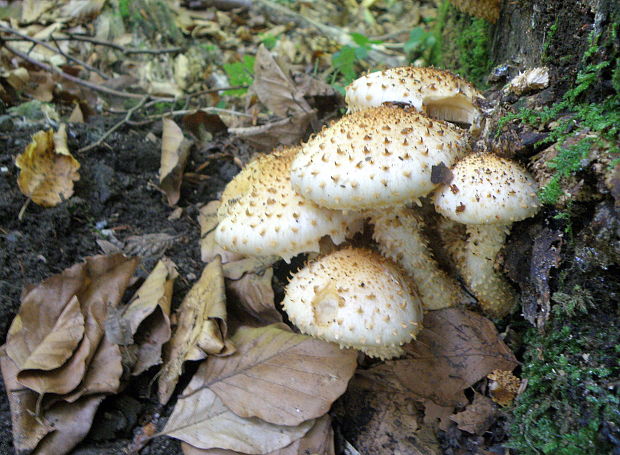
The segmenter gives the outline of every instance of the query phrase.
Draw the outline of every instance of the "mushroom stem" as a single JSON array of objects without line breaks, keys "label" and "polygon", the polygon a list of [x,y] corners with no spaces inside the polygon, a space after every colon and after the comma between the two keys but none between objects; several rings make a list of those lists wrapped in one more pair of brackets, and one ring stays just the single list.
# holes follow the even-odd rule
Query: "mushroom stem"
[{"label": "mushroom stem", "polygon": [[516,303],[516,294],[511,286],[496,269],[496,258],[503,245],[510,228],[506,225],[467,225],[468,240],[465,253],[458,265],[462,276],[467,286],[476,297],[485,313],[498,318],[508,315]]},{"label": "mushroom stem", "polygon": [[418,289],[425,310],[434,310],[448,307],[458,303],[462,294],[459,284],[444,271],[439,266],[428,247],[428,244],[422,233],[424,225],[423,221],[409,209],[403,207],[394,211],[372,211],[371,222],[374,226],[374,238],[377,243],[382,254],[398,263],[412,278]]}]

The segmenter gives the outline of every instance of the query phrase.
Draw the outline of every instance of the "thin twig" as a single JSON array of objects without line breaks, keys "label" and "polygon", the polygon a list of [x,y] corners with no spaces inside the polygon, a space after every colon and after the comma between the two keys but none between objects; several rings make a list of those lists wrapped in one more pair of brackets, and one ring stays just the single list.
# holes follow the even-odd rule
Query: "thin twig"
[{"label": "thin twig", "polygon": [[[0,31],[12,34],[21,38],[25,41],[28,41],[41,46],[51,51],[59,54],[63,56],[68,60],[78,64],[91,71],[95,72],[103,78],[105,79],[109,79],[109,77],[96,68],[89,64],[77,58],[71,56],[62,51],[59,45],[56,43],[56,48],[50,45],[45,42],[29,36],[11,28],[0,25]],[[54,39],[52,35],[52,42]]]},{"label": "thin twig", "polygon": [[176,53],[185,50],[181,47],[178,47],[162,49],[128,49],[120,45],[114,43],[101,40],[86,35],[68,34],[68,37],[59,39],[62,40],[75,40],[89,42],[93,44],[110,47],[120,51],[127,55],[134,54],[153,54]]},{"label": "thin twig", "polygon": [[107,131],[95,142],[87,146],[80,148],[76,153],[86,152],[101,145],[107,138],[124,124],[130,121],[132,115],[138,110],[143,107],[146,102],[149,98],[149,95],[143,97],[141,101],[135,106],[128,110],[124,118]]},{"label": "thin twig", "polygon": [[[57,68],[34,59],[20,51],[17,50],[9,46],[0,38],[0,42],[8,51],[21,58],[32,65],[51,73],[56,74],[65,79],[93,90],[115,96],[127,98],[140,99],[144,97],[144,94],[131,93],[118,91],[107,87],[92,83],[71,75]],[[154,98],[160,101],[173,102],[177,100],[174,98]]]}]

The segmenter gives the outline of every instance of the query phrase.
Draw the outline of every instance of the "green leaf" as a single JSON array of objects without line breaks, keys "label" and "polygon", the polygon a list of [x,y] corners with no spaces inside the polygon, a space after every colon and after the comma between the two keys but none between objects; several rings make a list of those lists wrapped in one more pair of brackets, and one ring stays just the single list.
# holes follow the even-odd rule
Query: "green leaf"
[{"label": "green leaf", "polygon": [[[223,68],[227,75],[230,85],[234,86],[241,85],[252,85],[253,80],[255,56],[244,55],[242,61],[238,62],[224,64]],[[246,88],[242,89],[237,89],[224,91],[224,95],[243,96],[247,92]]]}]

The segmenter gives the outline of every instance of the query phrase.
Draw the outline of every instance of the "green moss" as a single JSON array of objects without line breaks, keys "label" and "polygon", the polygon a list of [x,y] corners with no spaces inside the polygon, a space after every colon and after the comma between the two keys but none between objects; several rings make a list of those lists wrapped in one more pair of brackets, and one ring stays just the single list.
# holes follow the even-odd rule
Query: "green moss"
[{"label": "green moss", "polygon": [[[617,84],[616,93],[609,96],[599,103],[589,103],[582,101],[586,94],[592,92],[602,79],[603,72],[609,69],[611,63],[607,61],[596,63],[587,63],[599,51],[598,36],[592,35],[590,39],[590,46],[582,57],[583,66],[577,75],[572,88],[566,92],[558,103],[538,110],[524,109],[504,117],[498,123],[498,135],[507,123],[514,121],[539,128],[548,127],[550,123],[554,123],[547,137],[537,145],[556,143],[558,148],[558,155],[547,164],[549,168],[555,170],[549,183],[539,191],[542,203],[554,205],[564,193],[562,183],[571,175],[581,170],[591,150],[595,147],[606,151],[611,157],[620,156],[620,148],[617,143],[620,132],[620,83]],[[563,145],[571,135],[575,123],[582,130],[596,133],[577,143],[567,147]],[[612,71],[612,79],[616,73],[617,68]]]},{"label": "green moss", "polygon": [[613,387],[605,387],[607,383],[611,384],[620,372],[615,349],[620,341],[617,328],[609,327],[609,332],[603,330],[587,318],[586,312],[592,301],[591,296],[581,288],[572,290],[570,294],[556,294],[553,298],[561,303],[554,306],[554,318],[546,336],[531,328],[524,337],[527,347],[522,375],[528,381],[526,389],[518,398],[513,411],[514,421],[509,446],[518,450],[519,455],[542,454],[574,455],[611,453],[612,444],[600,435],[603,427],[620,424],[620,415],[617,410],[620,400]]},{"label": "green moss", "polygon": [[481,88],[485,87],[484,81],[492,66],[489,54],[491,39],[491,25],[483,19],[475,18],[459,11],[445,0],[439,7],[436,23],[432,32],[435,38],[435,44],[431,53],[430,60],[433,65],[454,71]]}]

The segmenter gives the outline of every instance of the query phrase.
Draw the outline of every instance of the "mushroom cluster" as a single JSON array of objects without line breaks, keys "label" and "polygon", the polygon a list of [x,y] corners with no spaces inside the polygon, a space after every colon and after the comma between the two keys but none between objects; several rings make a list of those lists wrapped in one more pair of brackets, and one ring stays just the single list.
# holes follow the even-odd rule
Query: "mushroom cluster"
[{"label": "mushroom cluster", "polygon": [[[456,268],[485,311],[494,316],[504,316],[514,305],[514,292],[495,270],[495,259],[511,222],[533,215],[538,207],[534,180],[516,164],[489,154],[469,155],[469,133],[461,126],[475,124],[480,116],[476,100],[481,96],[470,84],[448,72],[430,68],[395,68],[359,78],[346,89],[350,113],[322,130],[300,146],[277,150],[250,163],[224,190],[215,240],[226,250],[253,255],[279,255],[287,260],[299,253],[320,251],[320,238],[330,236],[336,245],[345,241],[369,219],[378,251],[346,247],[318,258],[292,277],[282,305],[293,323],[305,333],[364,351],[371,356],[390,358],[401,354],[401,345],[413,338],[421,326],[421,308],[432,311],[462,302],[463,291],[459,283],[436,262],[423,232],[425,223],[421,213],[405,204],[420,203],[420,198],[433,196],[438,213],[468,226],[469,243],[446,248],[454,253]],[[446,184],[432,176],[435,169],[452,168],[453,182]],[[492,211],[493,207],[505,207],[506,213]],[[469,217],[479,212],[480,219]]]}]

